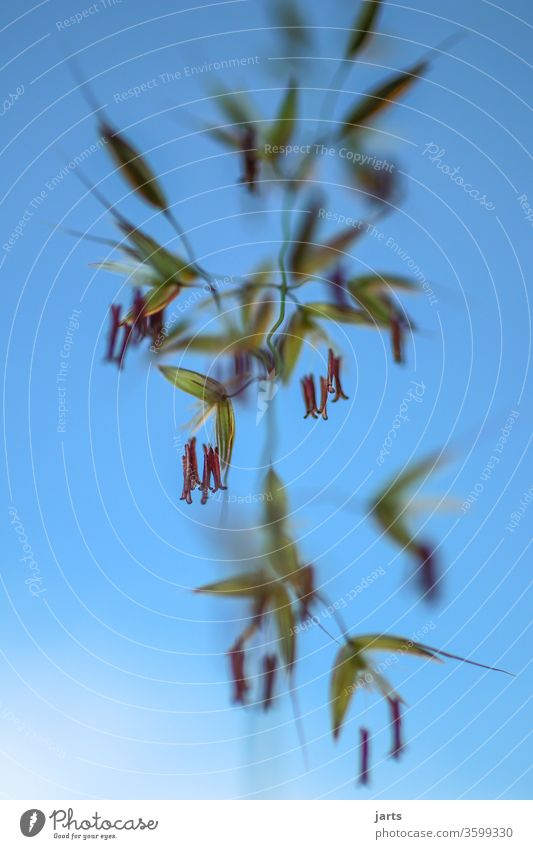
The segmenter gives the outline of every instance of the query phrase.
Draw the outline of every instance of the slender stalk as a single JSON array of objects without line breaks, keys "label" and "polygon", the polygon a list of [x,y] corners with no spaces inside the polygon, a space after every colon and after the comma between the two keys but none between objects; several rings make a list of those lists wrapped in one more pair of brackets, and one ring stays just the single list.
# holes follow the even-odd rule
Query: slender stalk
[{"label": "slender stalk", "polygon": [[[319,127],[326,120],[328,113],[333,115],[339,94],[351,69],[351,62],[345,59],[341,59],[333,75],[326,94],[323,101],[319,116]],[[317,144],[326,144],[332,134],[329,129],[325,134],[322,141],[318,140]]]},{"label": "slender stalk", "polygon": [[292,185],[289,181],[285,186],[282,223],[283,235],[283,240],[279,255],[279,265],[282,281],[280,288],[280,301],[278,318],[268,333],[266,341],[268,347],[272,354],[275,365],[276,376],[280,371],[280,363],[279,352],[273,342],[274,335],[285,319],[286,301],[289,286],[286,265],[286,258],[290,243],[290,224],[294,192]]},{"label": "slender stalk", "polygon": [[[282,223],[283,233],[283,242],[279,254],[279,267],[282,280],[279,311],[278,318],[268,334],[266,341],[273,357],[277,374],[280,370],[279,352],[273,342],[274,335],[285,320],[286,300],[289,289],[287,272],[285,263],[290,241],[290,219],[295,191],[294,183],[289,179],[285,185]],[[319,124],[323,122],[328,111],[333,112],[340,89],[350,69],[350,63],[343,59],[339,62],[323,102],[319,118]]]},{"label": "slender stalk", "polygon": [[289,682],[289,689],[293,713],[294,722],[300,745],[306,771],[309,771],[309,764],[307,744],[306,740],[297,696],[297,692],[295,688],[293,676],[291,674]]},{"label": "slender stalk", "polygon": [[264,466],[272,465],[272,458],[275,453],[278,439],[278,431],[276,417],[276,405],[272,403],[268,403],[265,415],[266,423],[266,434],[262,460],[263,467]]},{"label": "slender stalk", "polygon": [[182,243],[189,261],[198,272],[199,275],[208,283],[211,294],[219,312],[221,312],[221,304],[219,295],[213,283],[212,277],[206,270],[202,268],[196,260],[194,252],[190,241],[183,228],[171,210],[168,208],[164,210],[164,214],[168,221],[176,232]]},{"label": "slender stalk", "polygon": [[243,383],[237,390],[232,393],[225,394],[228,399],[236,397],[240,394],[253,383],[260,380],[264,380],[264,375],[255,375]]},{"label": "slender stalk", "polygon": [[333,610],[333,617],[341,633],[342,638],[345,640],[347,639],[348,630],[345,625],[339,612],[334,607],[326,596],[321,592],[317,592],[316,597],[324,604],[329,608],[331,607]]}]

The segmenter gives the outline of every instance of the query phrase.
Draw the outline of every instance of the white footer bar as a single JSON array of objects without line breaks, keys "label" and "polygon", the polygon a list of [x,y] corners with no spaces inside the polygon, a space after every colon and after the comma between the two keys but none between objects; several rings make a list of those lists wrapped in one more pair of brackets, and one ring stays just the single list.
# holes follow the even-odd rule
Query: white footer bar
[{"label": "white footer bar", "polygon": [[131,846],[215,849],[219,847],[238,849],[360,849],[371,847],[407,847],[411,849],[436,849],[450,847],[533,849],[532,804],[525,801],[163,801],[156,800],[58,801],[11,801],[0,801],[0,823],[1,845],[6,847],[80,845],[127,847]]}]

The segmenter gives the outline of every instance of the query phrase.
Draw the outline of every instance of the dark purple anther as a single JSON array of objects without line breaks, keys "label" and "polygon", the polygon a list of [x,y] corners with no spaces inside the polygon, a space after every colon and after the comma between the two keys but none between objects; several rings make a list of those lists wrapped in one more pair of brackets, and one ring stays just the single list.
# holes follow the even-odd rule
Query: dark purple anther
[{"label": "dark purple anther", "polygon": [[211,474],[212,474],[214,486],[212,488],[213,493],[217,492],[219,489],[226,490],[227,488],[222,482],[219,451],[218,446],[214,449],[209,447],[208,459]]},{"label": "dark purple anther", "polygon": [[[219,449],[203,444],[203,467],[202,476],[200,480],[196,452],[196,440],[194,436],[185,446],[182,462],[183,468],[183,488],[181,500],[186,500],[187,504],[192,504],[192,491],[198,486],[202,492],[201,504],[205,504],[208,499],[209,490],[216,493],[218,489],[228,489],[222,482]],[[213,478],[213,486],[211,486],[211,478]]]},{"label": "dark purple anther", "polygon": [[256,183],[259,170],[259,159],[255,148],[256,142],[256,136],[255,129],[251,126],[247,127],[243,137],[242,152],[244,167],[244,174],[240,182],[246,184],[250,192],[254,193],[257,187]]},{"label": "dark purple anther", "polygon": [[392,746],[390,754],[393,758],[398,758],[404,747],[402,736],[401,698],[393,697],[389,697],[388,701],[391,713],[392,735]]},{"label": "dark purple anther", "polygon": [[418,555],[420,559],[420,565],[417,571],[419,582],[424,595],[432,601],[438,594],[438,582],[436,560],[435,553],[432,547],[421,543],[418,547]]},{"label": "dark purple anther", "polygon": [[210,485],[211,472],[208,447],[204,444],[203,447],[204,456],[203,461],[203,469],[202,480],[200,486],[202,493],[201,504],[203,505],[207,502]]},{"label": "dark purple anther", "polygon": [[337,266],[328,281],[329,286],[333,292],[333,298],[336,304],[341,307],[345,307],[349,305],[346,296],[345,276],[340,266]]},{"label": "dark purple anther", "polygon": [[335,392],[335,397],[332,402],[337,402],[339,399],[348,400],[348,396],[344,393],[341,382],[340,375],[341,356],[337,357],[331,349],[328,350],[328,376],[327,380],[328,386],[328,391],[331,393]]},{"label": "dark purple anther", "polygon": [[312,375],[308,375],[301,380],[306,411],[304,418],[305,419],[310,416],[317,419],[319,410],[317,408],[316,399],[314,379]]},{"label": "dark purple anther", "polygon": [[401,315],[395,312],[391,317],[390,321],[391,331],[391,340],[394,362],[401,364],[404,363],[404,333],[405,323]]},{"label": "dark purple anther", "polygon": [[303,621],[308,618],[310,614],[310,608],[315,596],[315,584],[314,567],[310,564],[301,568],[299,572],[301,578],[299,586],[299,599],[301,607],[301,615]]},{"label": "dark purple anther", "polygon": [[110,327],[108,337],[108,343],[106,359],[109,363],[115,361],[115,349],[118,336],[121,325],[121,306],[112,304],[110,309],[111,309],[110,317],[111,319]]},{"label": "dark purple anther", "polygon": [[192,490],[198,485],[198,471],[195,444],[196,440],[194,437],[185,445],[184,454],[182,458],[183,472],[183,488],[180,500],[186,500],[187,504],[192,504]]},{"label": "dark purple anther", "polygon": [[156,313],[154,313],[147,317],[147,331],[154,342],[161,344],[163,339],[164,321],[164,310],[161,310]]},{"label": "dark purple anther", "polygon": [[233,702],[241,704],[245,704],[245,698],[249,688],[245,675],[244,665],[245,663],[245,654],[242,642],[239,640],[228,653],[234,687],[233,698]]},{"label": "dark purple anther", "polygon": [[139,343],[146,335],[148,328],[148,322],[144,315],[146,303],[141,291],[139,289],[135,289],[131,310],[133,327],[131,341],[135,344]]},{"label": "dark purple anther", "polygon": [[328,419],[327,411],[328,389],[328,379],[321,376],[320,379],[320,386],[321,394],[320,407],[318,411],[322,416],[324,420]]},{"label": "dark purple anther", "polygon": [[264,684],[262,704],[265,711],[269,709],[273,700],[277,666],[277,660],[276,655],[268,654],[264,658],[263,664],[264,680]]},{"label": "dark purple anther", "polygon": [[369,731],[365,728],[360,728],[360,767],[359,780],[360,784],[365,785],[369,784],[369,756],[370,752],[369,739]]}]

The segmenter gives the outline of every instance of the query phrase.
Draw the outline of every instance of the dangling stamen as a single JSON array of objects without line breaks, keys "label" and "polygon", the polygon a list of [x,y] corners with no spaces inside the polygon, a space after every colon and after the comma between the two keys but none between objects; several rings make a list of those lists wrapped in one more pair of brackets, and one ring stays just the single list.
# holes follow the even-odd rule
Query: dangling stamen
[{"label": "dangling stamen", "polygon": [[417,548],[417,552],[420,559],[420,564],[417,571],[418,579],[422,590],[425,596],[432,600],[437,596],[439,590],[435,553],[432,547],[421,543]]},{"label": "dangling stamen", "polygon": [[238,351],[233,355],[234,363],[234,372],[236,377],[240,377],[247,374],[249,369],[249,365],[248,356],[246,351]]},{"label": "dangling stamen", "polygon": [[164,310],[162,310],[147,317],[147,331],[154,342],[157,342],[157,340],[162,339],[164,326]]},{"label": "dangling stamen", "polygon": [[321,376],[320,381],[321,396],[320,407],[318,411],[322,416],[324,420],[328,419],[327,411],[328,389],[328,379]]},{"label": "dangling stamen", "polygon": [[303,378],[301,382],[303,390],[304,400],[306,411],[304,418],[305,419],[310,416],[313,418],[318,418],[318,411],[316,401],[314,378],[311,374]]},{"label": "dangling stamen", "polygon": [[389,697],[388,701],[391,713],[392,731],[392,747],[390,753],[393,758],[398,758],[404,747],[404,743],[402,737],[401,699],[394,697]]},{"label": "dangling stamen", "polygon": [[179,500],[186,500],[188,504],[192,504],[189,468],[189,446],[186,444],[184,455],[182,456],[183,482],[182,494]]},{"label": "dangling stamen", "polygon": [[[201,504],[205,504],[208,499],[209,489],[214,493],[219,489],[227,489],[222,480],[219,451],[218,446],[214,449],[204,444],[203,449],[203,468],[202,477],[200,481],[196,451],[196,437],[192,437],[190,441],[186,443],[182,459],[183,473],[183,488],[181,500],[186,500],[188,504],[192,504],[192,491],[198,486],[202,492]],[[211,475],[213,479],[213,484],[211,488]]]},{"label": "dangling stamen", "polygon": [[339,399],[348,400],[348,396],[344,393],[341,382],[340,373],[341,357],[335,357],[331,351],[332,359],[332,372],[335,389],[335,398],[333,399],[333,403],[337,402]]},{"label": "dangling stamen", "polygon": [[359,780],[360,784],[365,785],[369,784],[369,731],[365,728],[360,728],[360,765]]},{"label": "dangling stamen", "polygon": [[204,455],[203,472],[200,488],[202,492],[201,504],[203,505],[207,503],[210,486],[211,471],[208,447],[204,443],[203,447]]},{"label": "dangling stamen", "polygon": [[310,608],[315,596],[315,590],[314,567],[310,564],[303,567],[298,571],[301,577],[299,589],[300,589],[299,600],[301,607],[301,616],[303,622],[310,614]]},{"label": "dangling stamen", "polygon": [[124,368],[124,362],[127,349],[131,340],[131,336],[133,328],[133,325],[129,324],[124,324],[126,325],[122,325],[124,330],[123,337],[122,345],[119,353],[116,360],[120,369]]},{"label": "dangling stamen", "polygon": [[[124,323],[120,320],[121,307],[117,305],[111,305],[111,326],[108,339],[108,348],[106,360],[118,362],[119,368],[123,367],[127,349],[130,344],[138,344],[146,335],[150,327],[149,320],[143,314],[146,305],[145,300],[140,290],[136,288],[131,309],[131,321]],[[117,355],[114,354],[119,332],[123,326],[123,335],[121,347]]]},{"label": "dangling stamen", "polygon": [[197,460],[196,451],[196,437],[192,437],[189,442],[190,464],[190,470],[191,488],[195,488],[199,482],[199,477]]},{"label": "dangling stamen", "polygon": [[330,347],[328,350],[328,373],[327,378],[328,392],[331,393],[335,392],[334,384],[335,368],[335,356],[333,351]]},{"label": "dangling stamen", "polygon": [[400,364],[404,363],[403,346],[403,332],[404,324],[401,316],[397,313],[393,313],[390,320],[391,328],[391,340],[394,362]]},{"label": "dangling stamen", "polygon": [[263,708],[265,711],[269,709],[272,703],[274,696],[274,690],[277,667],[277,660],[276,655],[270,654],[266,654],[263,663],[264,681],[264,685],[262,703]]},{"label": "dangling stamen", "polygon": [[189,504],[193,503],[191,494],[193,489],[198,485],[198,471],[195,445],[196,439],[194,436],[185,446],[184,453],[182,458],[183,474],[183,488],[180,500],[185,500]]},{"label": "dangling stamen", "polygon": [[337,266],[334,270],[331,276],[327,281],[328,284],[333,293],[333,299],[338,306],[343,307],[349,306],[346,296],[345,276],[341,267]]},{"label": "dangling stamen", "polygon": [[228,653],[230,661],[232,676],[234,687],[233,700],[235,703],[244,704],[246,695],[249,689],[248,683],[246,679],[244,666],[245,662],[245,654],[242,641],[238,640]]},{"label": "dangling stamen", "polygon": [[132,332],[131,343],[138,344],[145,337],[148,327],[147,319],[143,315],[146,304],[143,295],[139,289],[135,289],[133,301],[131,309],[132,315]]},{"label": "dangling stamen", "polygon": [[259,168],[259,162],[256,149],[254,149],[256,144],[256,136],[254,128],[250,126],[246,128],[243,140],[243,146],[242,151],[244,166],[244,174],[241,179],[241,182],[247,185],[250,192],[256,192],[256,184]]},{"label": "dangling stamen", "polygon": [[218,446],[214,448],[209,449],[208,459],[210,467],[210,472],[213,477],[214,487],[212,487],[212,492],[215,493],[219,490],[226,490],[227,486],[223,485],[222,481],[221,472],[219,451]]},{"label": "dangling stamen", "polygon": [[108,343],[106,359],[109,363],[115,361],[115,348],[121,324],[121,306],[112,304],[111,307],[111,314],[110,312],[111,323],[108,336]]}]

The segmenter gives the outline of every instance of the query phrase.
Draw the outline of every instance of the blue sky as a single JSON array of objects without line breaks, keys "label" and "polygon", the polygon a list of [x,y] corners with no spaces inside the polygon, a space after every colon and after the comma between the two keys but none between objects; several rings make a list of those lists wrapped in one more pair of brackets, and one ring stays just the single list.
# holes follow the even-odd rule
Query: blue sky
[{"label": "blue sky", "polygon": [[[255,408],[239,408],[231,492],[244,503],[185,507],[179,500],[181,426],[190,416],[190,403],[163,380],[145,353],[133,351],[122,374],[103,362],[109,303],[130,298],[123,280],[90,267],[107,249],[65,234],[66,227],[113,237],[113,223],[65,164],[81,155],[83,172],[139,224],[177,248],[172,230],[126,189],[97,140],[96,123],[65,60],[72,55],[111,120],[149,156],[202,263],[218,274],[242,274],[279,251],[282,193],[267,185],[255,200],[239,185],[240,163],[196,128],[216,118],[214,86],[249,91],[261,117],[273,117],[291,72],[302,84],[299,139],[313,139],[325,90],[333,77],[354,12],[352,2],[308,3],[309,42],[292,48],[273,30],[266,3],[250,0],[168,9],[168,4],[41,2],[2,8],[2,236],[4,404],[4,562],[2,570],[0,745],[4,798],[528,798],[529,607],[531,470],[528,458],[531,410],[529,269],[531,265],[530,109],[531,71],[526,59],[533,22],[528,2],[512,0],[505,10],[492,2],[384,4],[376,38],[347,75],[332,121],[347,111],[358,94],[460,31],[462,39],[432,59],[427,75],[377,123],[366,148],[402,171],[402,201],[343,260],[350,273],[407,273],[412,258],[437,295],[402,298],[417,326],[404,367],[392,364],[387,337],[339,326],[331,333],[343,354],[348,403],[336,405],[327,423],[304,422],[299,384],[280,390],[274,402],[279,436],[273,461],[290,488],[293,533],[330,599],[342,599],[378,568],[384,572],[341,611],[351,631],[397,633],[518,674],[513,678],[448,661],[442,666],[405,658],[390,667],[390,678],[405,700],[407,748],[401,761],[390,761],[387,711],[372,695],[358,693],[338,743],[331,742],[327,686],[336,645],[316,627],[302,635],[295,681],[307,746],[307,769],[286,692],[269,715],[230,706],[225,653],[246,613],[240,605],[191,595],[191,588],[230,573],[235,560],[252,554],[261,518],[258,503],[245,497],[261,493],[265,423],[255,426]],[[420,601],[409,580],[410,560],[382,538],[366,512],[367,501],[388,477],[416,458],[443,448],[448,461],[419,494],[427,499],[453,498],[453,509],[437,513],[432,502],[413,519],[438,546],[446,580],[438,606]],[[362,217],[368,207],[339,158],[325,156],[317,175],[333,215]],[[364,789],[356,785],[358,728],[362,722],[372,729],[372,783]],[[420,403],[413,401],[382,466],[376,460],[402,403],[414,385],[424,385]],[[319,369],[323,351],[306,350],[295,376]],[[65,390],[65,429],[58,433],[58,387]],[[214,72],[202,66],[233,59],[242,65]],[[472,194],[449,176],[458,167]],[[324,286],[310,284],[309,298],[324,297]],[[340,226],[328,220],[322,233],[332,236]],[[207,368],[205,358],[191,357],[191,367]]]}]

